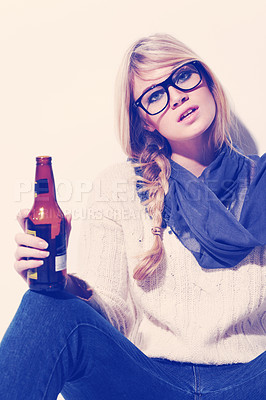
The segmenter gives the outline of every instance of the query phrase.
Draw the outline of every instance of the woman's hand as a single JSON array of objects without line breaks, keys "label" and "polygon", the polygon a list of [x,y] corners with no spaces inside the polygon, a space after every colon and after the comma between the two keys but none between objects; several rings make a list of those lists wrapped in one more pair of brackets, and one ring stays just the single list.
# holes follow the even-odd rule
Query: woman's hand
[{"label": "woman's hand", "polygon": [[[43,260],[50,254],[47,250],[48,244],[46,241],[38,237],[28,234],[24,232],[16,233],[15,240],[17,244],[17,248],[15,254],[15,260],[14,267],[17,272],[26,280],[27,272],[28,269],[37,268],[43,264]],[[26,209],[22,209],[19,213],[17,217],[19,223],[24,231],[25,229],[25,222],[30,210]],[[67,243],[68,241],[71,229],[71,222],[72,216],[69,214],[65,216],[66,221]],[[28,257],[36,259],[27,260]]]}]

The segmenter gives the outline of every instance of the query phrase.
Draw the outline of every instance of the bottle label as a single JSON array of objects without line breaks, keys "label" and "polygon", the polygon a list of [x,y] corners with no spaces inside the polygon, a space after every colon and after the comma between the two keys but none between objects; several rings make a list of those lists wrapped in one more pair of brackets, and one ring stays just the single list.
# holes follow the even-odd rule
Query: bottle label
[{"label": "bottle label", "polygon": [[50,254],[47,258],[43,259],[44,263],[42,266],[34,269],[28,270],[28,279],[38,280],[39,283],[52,283],[57,282],[58,277],[58,273],[66,269],[66,246],[65,223],[64,219],[61,221],[59,234],[53,239],[51,237],[51,224],[42,224],[38,225],[33,223],[30,219],[27,219],[26,226],[26,233],[39,237],[45,240],[49,245],[47,249],[50,253]]},{"label": "bottle label", "polygon": [[64,255],[56,256],[55,259],[55,269],[56,271],[60,271],[66,269],[66,254],[62,254]]},{"label": "bottle label", "polygon": [[48,179],[40,179],[36,181],[35,182],[35,197],[36,197],[40,194],[50,193],[49,192]]},{"label": "bottle label", "polygon": [[29,273],[28,271],[28,278],[37,280],[38,279],[38,275],[37,272],[33,272],[32,269]]}]

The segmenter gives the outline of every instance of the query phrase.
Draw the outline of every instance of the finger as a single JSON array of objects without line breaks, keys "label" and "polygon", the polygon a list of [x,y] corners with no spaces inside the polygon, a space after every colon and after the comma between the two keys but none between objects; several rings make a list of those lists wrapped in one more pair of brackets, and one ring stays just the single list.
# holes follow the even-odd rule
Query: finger
[{"label": "finger", "polygon": [[67,214],[66,216],[65,214],[66,226],[66,232],[67,242],[68,244],[71,229],[72,229],[71,223],[72,221],[72,216],[71,214]]},{"label": "finger", "polygon": [[21,209],[18,214],[17,217],[17,219],[19,223],[23,230],[25,229],[25,222],[30,210],[28,209]]},{"label": "finger", "polygon": [[27,271],[27,270],[37,268],[43,265],[43,261],[41,260],[18,260],[14,263],[14,267],[17,272],[25,278]]},{"label": "finger", "polygon": [[66,220],[68,225],[71,227],[72,215],[73,214],[66,214],[65,217]]},{"label": "finger", "polygon": [[38,249],[45,249],[48,247],[48,243],[46,241],[39,237],[24,233],[21,232],[16,234],[15,239],[16,243],[20,246],[27,246]]},{"label": "finger", "polygon": [[72,226],[72,216],[71,214],[67,214],[65,217],[66,223],[66,227],[67,235],[69,236]]},{"label": "finger", "polygon": [[15,255],[16,260],[20,260],[24,258],[31,258],[42,259],[48,257],[50,253],[48,252],[50,251],[44,251],[32,248],[20,246],[18,246],[16,250]]}]

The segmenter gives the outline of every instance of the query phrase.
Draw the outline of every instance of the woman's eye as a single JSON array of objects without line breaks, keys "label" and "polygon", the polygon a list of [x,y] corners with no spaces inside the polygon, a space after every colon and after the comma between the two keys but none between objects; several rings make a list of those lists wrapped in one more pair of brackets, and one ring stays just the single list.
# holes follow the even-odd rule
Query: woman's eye
[{"label": "woman's eye", "polygon": [[154,91],[153,93],[149,95],[148,99],[148,103],[150,104],[156,102],[160,100],[164,94],[164,90],[161,89],[161,90]]},{"label": "woman's eye", "polygon": [[185,82],[186,80],[187,82],[188,78],[189,80],[192,74],[192,71],[184,71],[179,74],[178,75],[175,80],[175,82],[176,84]]}]

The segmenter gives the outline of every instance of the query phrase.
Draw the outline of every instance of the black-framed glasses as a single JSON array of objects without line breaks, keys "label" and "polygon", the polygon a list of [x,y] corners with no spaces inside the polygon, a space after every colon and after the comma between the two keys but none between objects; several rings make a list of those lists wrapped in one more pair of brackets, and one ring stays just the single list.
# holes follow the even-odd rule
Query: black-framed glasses
[{"label": "black-framed glasses", "polygon": [[202,80],[202,76],[200,70],[201,64],[197,61],[193,61],[182,65],[172,72],[172,74],[164,81],[149,88],[135,101],[134,106],[137,107],[141,107],[144,111],[150,115],[155,115],[163,111],[167,107],[170,98],[168,89],[170,85],[181,91],[186,92],[194,89],[200,84]]}]

